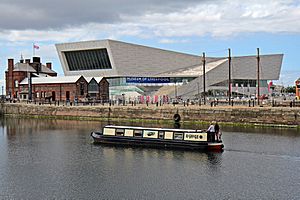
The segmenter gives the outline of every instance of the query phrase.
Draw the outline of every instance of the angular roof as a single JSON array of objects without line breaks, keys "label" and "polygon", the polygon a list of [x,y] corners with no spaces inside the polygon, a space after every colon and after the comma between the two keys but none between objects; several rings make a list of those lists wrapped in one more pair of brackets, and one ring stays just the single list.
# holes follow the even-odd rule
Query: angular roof
[{"label": "angular roof", "polygon": [[[14,67],[13,71],[17,71],[30,72],[36,72],[36,70],[31,66],[27,63],[21,63],[19,62],[15,64]],[[46,74],[53,73],[57,73],[51,69],[50,69],[46,66],[45,65],[41,65],[41,72],[39,73],[48,73]]]},{"label": "angular roof", "polygon": [[[32,84],[54,84],[65,83],[63,84],[71,83],[75,83],[83,76],[77,75],[79,76],[74,76],[56,77],[50,77],[52,76],[44,77],[33,77],[32,80]],[[26,85],[28,84],[28,80],[26,77],[24,80],[20,82],[20,85]]]},{"label": "angular roof", "polygon": [[[232,57],[231,74],[231,79],[257,80],[257,60],[256,56],[245,56],[243,57]],[[273,55],[264,55],[260,56],[260,80],[275,80],[279,79],[280,71],[282,63],[283,58],[283,54],[277,54]],[[228,81],[229,66],[228,59],[226,61],[215,67],[207,71],[205,75],[206,85],[206,92],[213,87],[213,85],[221,82]],[[199,91],[203,92],[203,74],[202,74],[187,84],[179,87],[177,92],[178,96],[188,96],[196,95]]]},{"label": "angular roof", "polygon": [[36,72],[36,70],[31,66],[27,63],[16,63],[14,66],[13,72],[14,71],[21,71],[25,72],[23,71],[28,72]]},{"label": "angular roof", "polygon": [[[97,40],[95,41],[87,41],[68,43],[56,44],[57,51],[65,74],[66,76],[75,75],[82,75],[89,77],[101,76],[108,77],[197,77],[202,75],[202,56],[194,55],[145,46],[112,40]],[[71,51],[80,51],[91,50],[93,49],[107,49],[107,51],[112,68],[108,69],[70,70],[64,53]],[[243,79],[248,78],[255,79],[256,75],[256,56],[243,56],[241,57],[232,57],[232,75],[237,78]],[[282,63],[283,54],[277,54],[273,55],[261,55],[261,74],[265,79],[274,80],[278,79]],[[206,57],[206,73],[211,71],[218,72],[218,77],[225,75],[227,73],[228,59],[225,57],[218,58]]]},{"label": "angular roof", "polygon": [[[65,74],[66,76],[83,74],[86,76],[123,77],[130,76],[145,76],[145,75],[154,77],[162,73],[194,66],[201,64],[201,57],[194,55],[182,53],[133,44],[112,40],[99,40],[97,41],[89,41],[69,43],[60,44],[56,44],[57,51]],[[110,69],[104,69],[82,70],[70,71],[65,55],[65,52],[90,50],[92,49],[107,49],[112,68]],[[213,60],[212,58],[208,58],[208,60]]]},{"label": "angular roof", "polygon": [[[186,77],[192,77],[199,76],[203,74],[203,65],[198,65],[194,66],[180,69],[178,70],[174,70],[172,71],[159,74],[159,76],[168,77],[179,77],[177,76]],[[205,65],[205,69],[206,73],[211,70],[227,61],[229,59],[225,58],[224,59],[220,59],[215,61],[210,62]]]}]

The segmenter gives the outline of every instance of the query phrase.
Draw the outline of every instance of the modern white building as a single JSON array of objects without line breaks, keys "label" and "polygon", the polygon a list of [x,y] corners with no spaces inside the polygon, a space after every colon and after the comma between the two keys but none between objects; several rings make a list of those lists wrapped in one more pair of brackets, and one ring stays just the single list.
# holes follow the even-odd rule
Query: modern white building
[{"label": "modern white building", "polygon": [[[110,94],[120,95],[127,92],[136,94],[150,93],[159,95],[180,96],[183,98],[194,98],[200,94],[203,90],[203,69],[202,56],[188,54],[133,44],[112,40],[99,40],[97,41],[87,41],[70,43],[56,44],[57,50],[65,76],[79,75],[95,77],[106,77],[110,83],[111,90]],[[254,56],[249,56],[231,57],[231,66],[232,92],[237,94],[252,95],[256,93],[257,73],[257,58],[255,54]],[[226,94],[228,90],[229,65],[227,57],[214,58],[212,57],[206,57],[205,74],[206,91],[213,91],[213,93],[219,95]],[[268,86],[267,82],[271,80],[278,80],[282,64],[283,54],[260,55],[260,94],[268,93]]]}]

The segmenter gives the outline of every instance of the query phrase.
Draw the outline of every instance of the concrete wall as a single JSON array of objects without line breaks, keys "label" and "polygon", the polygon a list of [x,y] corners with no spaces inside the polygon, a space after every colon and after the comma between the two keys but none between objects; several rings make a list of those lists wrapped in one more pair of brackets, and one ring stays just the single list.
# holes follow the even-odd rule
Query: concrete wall
[{"label": "concrete wall", "polygon": [[116,119],[126,119],[131,120],[135,119],[154,120],[173,120],[173,117],[177,110],[180,115],[183,122],[199,122],[216,120],[218,122],[254,124],[252,123],[265,124],[300,125],[300,108],[266,108],[262,107],[252,108],[216,108],[191,106],[187,107],[171,107],[173,106],[156,107],[152,105],[148,107],[128,106],[114,106],[110,107],[106,106],[58,106],[38,105],[5,103],[1,105],[0,112],[4,114],[17,115],[40,116],[50,116],[60,118],[70,117],[79,118],[87,117],[88,118],[97,118],[101,119],[110,117]]}]

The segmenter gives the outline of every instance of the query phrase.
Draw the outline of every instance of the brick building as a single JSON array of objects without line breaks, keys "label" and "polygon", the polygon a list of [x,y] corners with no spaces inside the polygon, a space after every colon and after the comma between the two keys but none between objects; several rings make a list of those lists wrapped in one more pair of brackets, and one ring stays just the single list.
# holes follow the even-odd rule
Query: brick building
[{"label": "brick building", "polygon": [[[40,58],[34,56],[32,64],[29,59],[23,60],[15,64],[13,59],[8,59],[8,69],[5,73],[6,77],[6,93],[10,99],[25,100],[31,99],[33,101],[38,101],[42,102],[47,101],[67,101],[65,100],[73,101],[77,100],[80,101],[95,100],[101,102],[109,102],[109,83],[104,77],[94,77],[86,78],[79,75],[75,76],[57,77],[57,73],[52,70],[51,62],[44,65],[40,63]],[[28,79],[29,73],[31,78],[31,85]],[[31,98],[29,98],[29,94],[31,94]]]},{"label": "brick building", "polygon": [[25,61],[22,59],[14,65],[14,59],[8,59],[8,68],[6,72],[5,70],[6,88],[6,95],[11,99],[17,99],[20,97],[19,90],[19,83],[29,76],[27,74],[31,74],[32,77],[47,76],[57,76],[56,72],[52,70],[52,64],[47,62],[45,66],[40,62],[40,58],[38,57],[33,57],[33,59],[31,63],[30,59],[25,59]]},{"label": "brick building", "polygon": [[[97,91],[92,91],[96,95],[90,95],[91,91],[88,90],[89,84],[86,79],[82,76],[69,76],[65,77],[36,77],[32,78],[32,101],[42,101],[40,102],[48,101],[74,101],[76,100],[81,101],[96,100],[100,100],[107,103],[109,96],[108,92],[109,88],[108,81],[104,78],[99,78],[100,83],[96,82],[96,87]],[[28,79],[24,79],[19,85],[20,100],[27,100],[28,90]],[[91,78],[91,80],[96,80],[96,78]]]},{"label": "brick building", "polygon": [[109,83],[106,78],[100,77],[89,77],[85,79],[88,81],[88,94],[89,98],[90,98],[94,99],[99,100],[102,102],[108,102],[109,98]]}]

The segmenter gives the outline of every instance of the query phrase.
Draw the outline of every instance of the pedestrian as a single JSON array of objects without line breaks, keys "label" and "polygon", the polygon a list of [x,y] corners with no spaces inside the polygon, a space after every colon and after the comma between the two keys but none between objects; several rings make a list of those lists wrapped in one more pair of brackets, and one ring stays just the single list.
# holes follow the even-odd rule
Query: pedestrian
[{"label": "pedestrian", "polygon": [[215,122],[214,121],[212,122],[211,123],[208,129],[207,130],[208,136],[211,142],[214,142],[215,140]]}]

